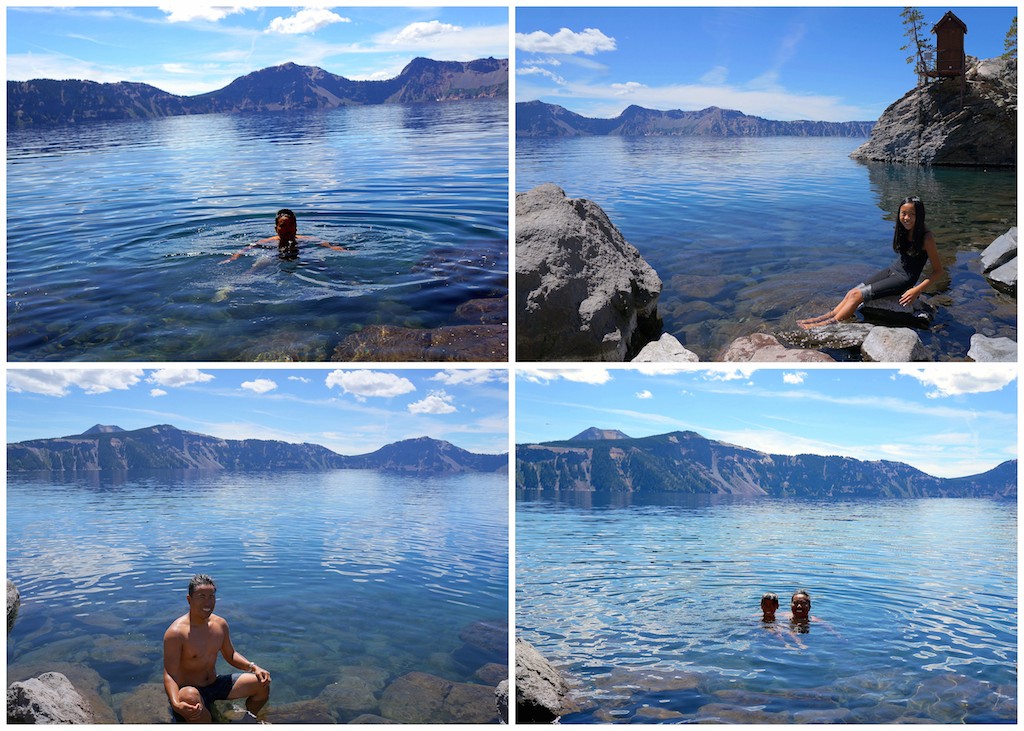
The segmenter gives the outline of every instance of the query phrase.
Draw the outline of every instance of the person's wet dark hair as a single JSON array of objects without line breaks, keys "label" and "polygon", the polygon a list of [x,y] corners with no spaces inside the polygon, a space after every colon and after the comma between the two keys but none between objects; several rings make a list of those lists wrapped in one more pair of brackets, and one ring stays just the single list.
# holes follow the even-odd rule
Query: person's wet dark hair
[{"label": "person's wet dark hair", "polygon": [[766,601],[772,604],[777,609],[779,605],[779,600],[778,595],[772,592],[768,592],[762,596],[761,601],[762,607]]},{"label": "person's wet dark hair", "polygon": [[[908,196],[902,200],[897,209],[893,245],[893,251],[898,252],[909,250],[916,254],[922,250],[927,229],[925,223],[925,208],[921,199],[916,196]],[[915,223],[912,233],[906,231],[899,219],[899,210],[906,204],[913,204],[915,209]]]},{"label": "person's wet dark hair", "polygon": [[292,210],[287,208],[283,208],[278,211],[275,217],[275,222],[279,220],[283,217],[289,218],[293,220],[297,220],[296,215]]},{"label": "person's wet dark hair", "polygon": [[206,585],[213,586],[216,591],[216,585],[212,577],[206,574],[196,574],[190,581],[188,587],[188,595],[192,596],[197,587]]},{"label": "person's wet dark hair", "polygon": [[808,591],[804,590],[799,590],[794,592],[791,598],[791,601],[795,599],[798,596],[803,595],[807,597],[809,604],[811,600],[811,596]]}]

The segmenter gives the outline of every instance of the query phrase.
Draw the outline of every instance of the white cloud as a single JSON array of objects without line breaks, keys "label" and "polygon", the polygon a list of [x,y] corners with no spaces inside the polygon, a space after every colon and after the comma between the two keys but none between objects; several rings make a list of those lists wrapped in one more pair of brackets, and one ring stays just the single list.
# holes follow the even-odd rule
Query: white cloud
[{"label": "white cloud", "polygon": [[274,381],[267,379],[255,379],[255,380],[243,382],[240,387],[258,394],[264,394],[276,389],[277,385]]},{"label": "white cloud", "polygon": [[438,373],[430,379],[449,385],[476,385],[491,382],[507,382],[507,371],[496,369],[449,369]]},{"label": "white cloud", "polygon": [[155,388],[150,390],[150,396],[157,397],[165,396],[169,393],[163,389]]},{"label": "white cloud", "polygon": [[666,364],[652,363],[644,363],[636,365],[635,369],[639,374],[650,376],[675,375],[691,369],[684,366]]},{"label": "white cloud", "polygon": [[325,382],[330,389],[336,386],[341,388],[343,392],[354,396],[359,400],[364,400],[368,397],[377,397],[390,398],[417,390],[412,382],[395,374],[366,370],[347,371],[335,370],[326,377]]},{"label": "white cloud", "polygon": [[924,367],[904,366],[899,369],[898,374],[914,378],[924,385],[935,389],[927,393],[928,398],[940,398],[972,393],[982,393],[998,391],[1016,379],[1016,366],[1008,365],[970,363],[972,364],[947,364],[941,367]]},{"label": "white cloud", "polygon": [[216,22],[230,15],[243,12],[252,8],[254,6],[221,6],[217,7],[201,6],[196,6],[186,3],[173,6],[158,6],[158,9],[167,14],[166,21],[171,22],[189,22],[197,20]]},{"label": "white cloud", "polygon": [[409,404],[408,411],[414,414],[446,414],[455,412],[457,409],[452,403],[453,397],[443,391],[435,391],[430,393],[427,397],[420,401]]},{"label": "white cloud", "polygon": [[623,84],[617,83],[611,84],[611,88],[617,95],[624,95],[631,94],[647,87],[645,85],[638,82],[627,82]]},{"label": "white cloud", "polygon": [[717,86],[725,83],[728,77],[728,68],[719,65],[714,67],[699,78],[700,83],[715,85]]},{"label": "white cloud", "polygon": [[704,379],[708,381],[728,381],[748,379],[759,368],[756,366],[743,365],[714,370],[708,370],[704,372]]},{"label": "white cloud", "polygon": [[311,383],[311,379],[299,376],[289,376],[287,380],[294,381],[309,384],[307,383]]},{"label": "white cloud", "polygon": [[597,385],[601,385],[611,380],[611,373],[605,368],[586,368],[570,369],[544,368],[529,366],[522,366],[517,369],[517,373],[528,380],[535,383],[546,383],[560,379],[564,379],[569,381]]},{"label": "white cloud", "polygon": [[790,372],[783,374],[783,382],[792,385],[798,385],[803,383],[808,373],[804,372]]},{"label": "white cloud", "polygon": [[521,76],[538,75],[546,77],[560,85],[566,85],[568,82],[563,78],[557,74],[549,70],[535,66],[531,66],[517,69],[516,74]]},{"label": "white cloud", "polygon": [[390,42],[395,45],[413,45],[436,40],[443,37],[462,32],[462,27],[434,20],[427,22],[416,22],[409,25],[398,32]]},{"label": "white cloud", "polygon": [[574,32],[567,28],[562,28],[554,35],[541,31],[515,34],[515,44],[517,49],[526,52],[570,54],[582,53],[588,55],[593,55],[601,51],[612,51],[616,49],[616,39],[607,36],[598,29],[588,28],[579,33]]},{"label": "white cloud", "polygon": [[340,22],[347,23],[352,20],[341,16],[325,8],[304,8],[288,18],[280,17],[274,18],[269,25],[266,32],[290,35],[309,34],[329,25]]},{"label": "white cloud", "polygon": [[9,369],[7,376],[8,389],[15,392],[26,392],[58,397],[67,395],[72,387],[77,387],[89,394],[98,394],[116,390],[126,390],[139,383],[145,373],[140,369]]},{"label": "white cloud", "polygon": [[207,382],[214,379],[214,375],[196,369],[174,368],[154,370],[147,379],[148,382],[161,386],[170,387],[179,387],[196,383]]},{"label": "white cloud", "polygon": [[648,390],[643,390],[636,393],[636,398],[644,400],[653,398],[652,392]]}]

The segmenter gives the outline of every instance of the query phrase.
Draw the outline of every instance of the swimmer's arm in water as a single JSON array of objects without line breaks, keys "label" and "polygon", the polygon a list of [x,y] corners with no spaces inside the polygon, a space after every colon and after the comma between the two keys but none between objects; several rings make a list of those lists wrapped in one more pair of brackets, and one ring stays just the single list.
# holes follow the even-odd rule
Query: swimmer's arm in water
[{"label": "swimmer's arm in water", "polygon": [[240,250],[226,259],[222,260],[219,264],[222,264],[235,261],[249,251],[255,248],[268,248],[264,245],[272,241],[277,241],[277,237],[269,237],[257,241]]}]

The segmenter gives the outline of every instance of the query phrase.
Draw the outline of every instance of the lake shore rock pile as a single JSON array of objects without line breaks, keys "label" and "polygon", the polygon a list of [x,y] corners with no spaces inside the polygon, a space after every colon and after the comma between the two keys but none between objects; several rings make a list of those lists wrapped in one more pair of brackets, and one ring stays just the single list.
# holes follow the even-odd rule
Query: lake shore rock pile
[{"label": "lake shore rock pile", "polygon": [[598,205],[586,199],[568,199],[562,189],[552,184],[544,184],[516,196],[517,357],[522,360],[625,361],[661,333],[657,305],[663,284],[655,271],[626,240]]},{"label": "lake shore rock pile", "polygon": [[966,75],[966,92],[961,106],[961,79],[938,79],[912,90],[885,110],[874,127],[869,141],[853,152],[850,157],[857,160],[924,165],[1016,167],[1017,59],[992,58],[984,60],[969,59]]},{"label": "lake shore rock pile", "polygon": [[7,690],[7,723],[48,724],[90,724],[95,722],[92,711],[87,702],[77,691],[69,679],[59,672],[47,672],[38,677],[12,683]]}]

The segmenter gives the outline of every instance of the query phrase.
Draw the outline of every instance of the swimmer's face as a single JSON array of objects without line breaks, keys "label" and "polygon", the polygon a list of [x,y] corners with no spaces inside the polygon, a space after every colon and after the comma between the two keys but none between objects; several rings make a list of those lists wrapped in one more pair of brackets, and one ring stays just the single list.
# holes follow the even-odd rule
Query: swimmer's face
[{"label": "swimmer's face", "polygon": [[809,596],[802,594],[796,594],[792,599],[791,610],[794,619],[799,620],[807,619],[810,613],[811,603]]},{"label": "swimmer's face", "polygon": [[916,209],[914,203],[906,203],[901,206],[899,212],[899,220],[902,226],[908,231],[912,231],[916,222]]},{"label": "swimmer's face", "polygon": [[209,617],[213,613],[216,603],[216,588],[211,585],[201,585],[194,588],[193,593],[187,597],[190,607],[196,610],[205,617]]},{"label": "swimmer's face", "polygon": [[297,227],[296,220],[288,216],[282,216],[276,220],[275,230],[280,237],[286,239],[293,239],[296,235]]},{"label": "swimmer's face", "polygon": [[769,613],[773,614],[777,609],[779,604],[777,599],[762,598],[761,603],[761,608],[764,613]]}]

